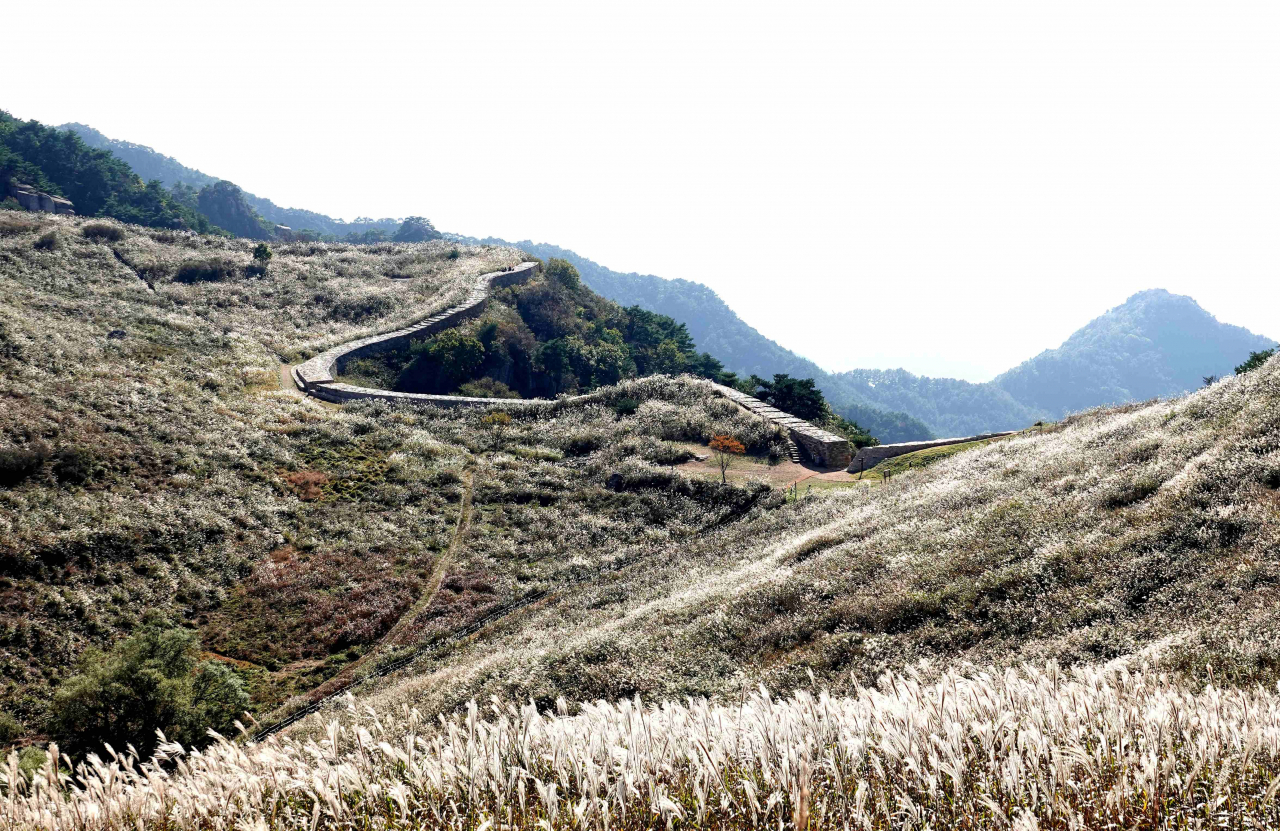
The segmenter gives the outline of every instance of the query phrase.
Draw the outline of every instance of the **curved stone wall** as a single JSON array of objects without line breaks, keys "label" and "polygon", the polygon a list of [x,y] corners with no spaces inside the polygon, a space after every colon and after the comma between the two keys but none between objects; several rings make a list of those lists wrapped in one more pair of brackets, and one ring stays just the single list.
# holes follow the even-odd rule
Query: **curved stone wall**
[{"label": "curved stone wall", "polygon": [[[361,388],[337,383],[336,378],[348,361],[396,349],[414,339],[421,339],[453,326],[463,320],[479,316],[485,309],[491,288],[513,285],[527,281],[542,268],[539,262],[524,262],[505,271],[481,275],[465,301],[406,328],[354,341],[332,348],[296,367],[293,374],[296,381],[303,390],[326,400],[352,400],[358,398],[386,398],[398,400],[424,399],[424,403],[438,404],[435,399],[446,399],[451,397],[399,393]],[[492,399],[471,399],[486,402]]]},{"label": "curved stone wall", "polygon": [[884,460],[920,450],[990,439],[1000,438],[1016,434],[1017,430],[1000,432],[961,437],[875,446],[861,448],[851,460],[848,466],[849,472],[859,472],[870,469]]},{"label": "curved stone wall", "polygon": [[[347,361],[401,348],[411,340],[424,338],[481,314],[485,310],[491,288],[515,285],[531,279],[542,268],[539,262],[526,262],[505,271],[480,275],[466,301],[408,327],[334,347],[294,368],[291,374],[299,388],[317,398],[336,403],[355,400],[375,400],[442,407],[496,407],[512,409],[541,403],[535,400],[480,398],[400,392],[354,386],[336,381]],[[782,411],[737,390],[713,383],[715,391],[787,430],[791,438],[814,463],[826,467],[845,467],[851,463],[850,445],[847,440]],[[589,395],[562,400],[566,403],[588,399]]]}]

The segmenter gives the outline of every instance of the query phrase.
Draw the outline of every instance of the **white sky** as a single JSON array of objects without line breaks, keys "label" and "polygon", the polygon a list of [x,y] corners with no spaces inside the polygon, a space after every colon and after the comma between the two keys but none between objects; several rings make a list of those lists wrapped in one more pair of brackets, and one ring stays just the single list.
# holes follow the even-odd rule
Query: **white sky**
[{"label": "white sky", "polygon": [[78,2],[6,4],[4,30],[27,34],[0,77],[0,109],[48,123],[83,121],[113,137],[143,143],[281,204],[343,217],[425,215],[445,231],[556,243],[613,268],[705,282],[758,330],[830,369],[903,367],[917,373],[984,380],[1050,346],[1135,291],[1156,286],[1191,295],[1219,318],[1276,338],[1280,329],[1280,5],[1273,3],[972,2],[710,3]]}]

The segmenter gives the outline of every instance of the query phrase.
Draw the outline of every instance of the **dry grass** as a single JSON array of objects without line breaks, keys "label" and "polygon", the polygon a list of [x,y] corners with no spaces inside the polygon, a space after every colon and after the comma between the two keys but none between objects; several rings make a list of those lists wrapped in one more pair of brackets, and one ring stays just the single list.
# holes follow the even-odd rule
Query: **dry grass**
[{"label": "dry grass", "polygon": [[[1024,435],[959,454],[875,488],[841,488],[789,503],[764,483],[717,484],[670,469],[689,443],[728,433],[748,444],[767,443],[770,427],[688,379],[650,378],[598,391],[576,405],[548,401],[518,412],[496,437],[480,412],[409,411],[373,401],[336,408],[262,389],[279,361],[413,320],[446,303],[476,274],[520,259],[505,249],[416,246],[285,246],[263,277],[176,283],[187,260],[250,261],[248,244],[130,228],[118,243],[91,243],[75,218],[46,217],[33,224],[9,222],[0,241],[0,450],[50,452],[0,492],[0,705],[36,732],[46,703],[81,650],[131,632],[145,610],[188,623],[251,684],[257,713],[292,705],[376,644],[417,600],[456,528],[465,470],[474,477],[473,519],[414,637],[431,640],[521,596],[547,596],[467,640],[448,643],[358,694],[382,719],[328,712],[299,723],[288,738],[259,747],[219,746],[141,780],[137,764],[82,793],[9,793],[3,816],[61,828],[78,808],[82,827],[166,827],[249,827],[445,825],[529,825],[555,814],[555,825],[639,827],[793,825],[807,759],[811,826],[838,827],[866,814],[871,827],[999,827],[995,808],[1022,826],[1264,827],[1278,820],[1265,794],[1275,776],[1275,689],[1280,662],[1280,361],[1182,399],[1081,414],[1042,435]],[[492,712],[486,724],[449,721],[490,697],[537,706]],[[1171,675],[1113,673],[1095,667],[1137,653]],[[1052,662],[1074,670],[1008,675],[1005,667]],[[399,749],[412,733],[413,762],[394,761],[376,742]],[[786,702],[740,698],[762,681]],[[322,743],[331,718],[344,718],[337,749]],[[53,469],[54,458],[83,460],[72,477]],[[33,244],[54,229],[63,243],[48,251]],[[832,695],[810,699],[810,672]],[[927,660],[927,682],[903,673]],[[455,726],[427,729],[438,713]]]},{"label": "dry grass", "polygon": [[[249,280],[239,272],[251,259],[251,243],[121,226],[123,239],[95,244],[82,233],[83,219],[1,213],[8,234],[0,238],[0,459],[35,460],[0,472],[0,676],[0,708],[38,734],[51,696],[87,645],[107,646],[152,614],[199,629],[207,646],[240,663],[258,714],[313,688],[372,647],[422,591],[456,525],[462,469],[477,462],[482,469],[482,526],[457,564],[461,573],[490,573],[500,601],[559,580],[577,554],[521,530],[528,523],[611,550],[651,536],[685,539],[702,524],[708,494],[641,492],[616,496],[608,508],[583,502],[616,459],[643,473],[667,446],[663,436],[697,437],[728,429],[760,433],[764,422],[715,403],[702,384],[665,379],[598,394],[576,409],[548,402],[539,417],[512,425],[498,450],[476,414],[421,413],[360,404],[338,409],[273,391],[281,354],[296,356],[417,319],[469,289],[477,275],[524,259],[506,248],[438,245],[290,245],[279,248],[266,275]],[[234,262],[225,280],[178,282],[184,262]],[[645,400],[644,415],[619,421],[607,402],[621,394]],[[463,619],[477,603],[465,595],[439,621]],[[33,244],[53,230],[64,240],[55,250],[39,250]],[[272,563],[270,552],[293,551],[289,564]],[[89,460],[72,470],[63,460]]]},{"label": "dry grass", "polygon": [[889,676],[846,697],[804,693],[776,702],[762,687],[721,704],[698,700],[652,706],[638,700],[583,705],[577,716],[497,703],[434,724],[417,712],[377,713],[350,704],[344,718],[330,722],[319,741],[277,739],[246,747],[223,741],[196,755],[169,744],[155,763],[120,757],[80,765],[74,778],[57,772],[56,755],[28,784],[11,756],[0,811],[10,828],[147,829],[512,828],[959,828],[1072,829],[1263,828],[1280,823],[1280,696],[1273,690],[1186,690],[1164,677],[1119,666],[1062,672],[1053,664],[1044,670],[950,673],[930,683],[915,675]]}]

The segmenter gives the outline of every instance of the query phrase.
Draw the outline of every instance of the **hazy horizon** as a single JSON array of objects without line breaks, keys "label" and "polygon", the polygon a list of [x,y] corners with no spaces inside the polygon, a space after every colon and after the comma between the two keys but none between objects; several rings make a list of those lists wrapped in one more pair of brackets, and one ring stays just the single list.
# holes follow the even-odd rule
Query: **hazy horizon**
[{"label": "hazy horizon", "polygon": [[[1279,333],[1280,211],[1280,109],[1272,89],[1280,58],[1270,44],[1280,10],[1266,5],[1086,4],[1051,10],[1004,2],[954,6],[936,3],[702,7],[666,3],[619,11],[588,4],[365,6],[225,3],[197,10],[154,3],[116,4],[118,11],[73,1],[59,18],[59,57],[5,85],[0,108],[50,124],[83,122],[114,138],[137,142],[283,205],[345,217],[425,215],[444,231],[555,243],[609,267],[704,283],[768,337],[832,370],[901,367],[918,374],[985,380],[1048,348],[1137,291],[1154,287],[1192,296],[1216,318],[1273,338]],[[43,14],[31,6],[9,10],[15,31],[36,31]],[[174,54],[196,63],[157,72],[157,57]]]}]

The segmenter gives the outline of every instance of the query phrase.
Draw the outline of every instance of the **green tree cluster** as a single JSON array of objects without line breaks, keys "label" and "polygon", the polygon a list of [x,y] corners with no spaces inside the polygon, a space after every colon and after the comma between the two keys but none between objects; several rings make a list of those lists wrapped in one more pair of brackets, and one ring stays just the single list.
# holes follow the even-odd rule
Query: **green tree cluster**
[{"label": "green tree cluster", "polygon": [[274,236],[274,227],[259,215],[248,202],[243,191],[234,183],[223,180],[204,187],[197,194],[196,203],[200,212],[216,225],[239,237],[254,239],[267,239]]},{"label": "green tree cluster", "polygon": [[484,378],[488,388],[512,390],[524,397],[549,397],[568,392],[579,392],[644,375],[690,373],[728,383],[737,382],[710,354],[698,353],[685,327],[671,318],[634,307],[624,309],[598,296],[583,283],[573,264],[554,258],[547,263],[542,279],[494,292],[490,313],[473,334],[451,329],[411,348],[409,364],[399,373],[396,390],[447,394],[465,386],[471,391]]},{"label": "green tree cluster", "polygon": [[203,233],[217,233],[220,229],[199,211],[177,199],[159,181],[143,182],[127,165],[107,151],[90,148],[75,133],[53,129],[34,121],[21,121],[0,110],[0,187],[14,181],[29,184],[41,190],[71,200],[79,215],[112,217],[121,221],[153,227],[194,230]]},{"label": "green tree cluster", "polygon": [[878,440],[856,422],[845,418],[834,412],[813,379],[798,379],[783,373],[774,375],[771,381],[753,375],[737,387],[783,411],[845,437],[856,447],[873,446],[879,444]]},{"label": "green tree cluster", "polygon": [[[1251,352],[1248,359],[1234,368],[1237,375],[1246,373],[1260,367],[1276,354],[1278,348],[1274,347],[1266,350]],[[1208,382],[1206,378],[1206,386]]]},{"label": "green tree cluster", "polygon": [[420,242],[441,239],[442,235],[435,228],[429,220],[423,217],[407,217],[392,237],[393,242]]},{"label": "green tree cluster", "polygon": [[50,733],[72,753],[99,751],[104,741],[119,749],[130,743],[146,756],[158,743],[157,731],[162,731],[167,739],[197,745],[206,742],[209,728],[226,734],[250,703],[240,680],[224,663],[199,660],[199,640],[193,631],[151,623],[106,653],[91,648],[80,657],[79,674],[66,681],[58,690],[53,701]]}]

